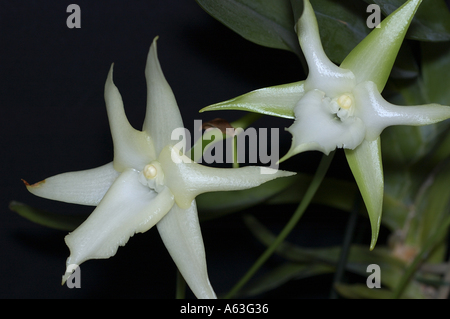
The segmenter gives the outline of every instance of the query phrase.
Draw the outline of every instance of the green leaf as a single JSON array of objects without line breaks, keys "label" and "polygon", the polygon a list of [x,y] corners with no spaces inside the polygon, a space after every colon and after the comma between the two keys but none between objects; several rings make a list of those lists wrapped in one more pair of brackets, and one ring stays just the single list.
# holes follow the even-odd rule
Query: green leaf
[{"label": "green leaf", "polygon": [[445,42],[443,43],[421,43],[422,55],[422,72],[424,92],[423,92],[427,100],[427,103],[437,103],[445,105],[450,105],[450,85],[448,81],[443,81],[443,79],[447,79],[450,73],[450,42]]},{"label": "green leaf", "polygon": [[306,264],[302,264],[286,262],[253,281],[239,293],[239,296],[249,297],[261,294],[276,288],[286,283],[291,280],[297,280],[324,274],[331,273],[334,271],[334,267],[330,265],[320,263]]},{"label": "green leaf", "polygon": [[303,81],[301,81],[256,90],[226,101],[214,104],[201,109],[200,112],[218,110],[239,110],[286,118],[293,119],[294,117],[294,109],[297,103],[304,94],[304,88]]},{"label": "green leaf", "polygon": [[[300,55],[300,49],[296,35],[294,31],[294,19],[290,0],[196,0],[197,3],[208,13],[222,23],[246,39],[257,44],[273,48],[288,50]],[[304,2],[301,0],[295,0],[300,3]]]},{"label": "green leaf", "polygon": [[407,239],[407,243],[421,248],[431,236],[435,234],[449,214],[450,210],[450,187],[448,187],[450,179],[450,160],[447,159],[433,170],[423,181],[415,196],[415,200],[413,204],[415,208],[415,216],[410,222],[410,228]]},{"label": "green leaf", "polygon": [[[450,13],[448,8],[443,0],[436,0],[432,1],[426,0],[421,5],[412,23],[407,35],[408,38],[421,41],[445,41],[450,40]],[[382,12],[386,15],[390,14],[400,6],[405,3],[405,0],[364,0],[365,2],[379,5]]]},{"label": "green leaf", "polygon": [[21,216],[31,221],[44,226],[60,230],[67,231],[72,231],[80,225],[88,216],[78,216],[58,214],[35,208],[25,204],[16,201],[12,201],[9,205],[9,208],[13,211],[17,213]]},{"label": "green leaf", "polygon": [[[382,270],[381,281],[382,285],[392,289],[396,287],[399,283],[406,266],[405,262],[393,256],[391,250],[383,246],[370,252],[364,245],[352,245],[349,254],[347,262],[345,266],[347,271],[366,277],[368,276],[367,270],[367,266],[371,264],[378,264]],[[302,265],[324,265],[333,266],[337,264],[341,251],[341,247],[335,246],[331,247],[309,248],[300,247],[289,242],[285,241],[276,248],[275,253],[289,261],[299,265],[298,269],[300,270]],[[258,221],[255,217],[246,215],[244,220],[254,236],[265,246],[269,246],[275,239],[275,235],[268,230],[263,224]],[[407,287],[406,291],[409,296],[417,298],[423,298],[420,286],[417,282],[413,281]]]},{"label": "green leaf", "polygon": [[[350,251],[347,268],[357,274],[365,275],[366,271],[367,265],[371,263],[378,262],[383,269],[386,267],[386,275],[383,279],[388,286],[393,287],[396,285],[398,278],[405,266],[404,262],[392,256],[390,250],[382,246],[373,251],[369,251],[365,245],[352,245]],[[280,256],[292,262],[302,263],[313,262],[322,262],[335,265],[339,258],[341,247],[337,246],[316,248],[306,248],[295,245],[285,240],[277,249],[276,253]],[[246,224],[257,239],[267,247],[275,240],[275,235],[271,232],[260,222],[254,216],[247,215],[243,217]],[[388,272],[388,266],[392,268]]]},{"label": "green leaf", "polygon": [[[416,206],[415,200],[417,192],[432,170],[441,162],[450,156],[450,136],[449,131],[450,121],[445,121],[440,123],[418,127],[408,126],[396,126],[387,128],[382,134],[382,144],[383,162],[385,173],[385,190],[383,218],[383,222],[389,224],[391,230],[402,229],[407,217]],[[442,104],[450,104],[450,91],[446,82],[442,80],[446,78],[450,72],[450,43],[422,43],[422,58],[421,62],[422,68],[421,77],[412,81],[391,81],[390,84],[395,84],[394,89],[400,93],[390,98],[394,104],[413,105],[435,102]],[[413,232],[411,236],[419,236]]]},{"label": "green leaf", "polygon": [[368,285],[358,284],[351,284],[353,285],[340,283],[335,285],[335,288],[343,297],[351,299],[391,299],[393,295],[391,291],[381,288],[371,289],[366,286]]},{"label": "green leaf", "polygon": [[372,230],[372,235],[370,249],[374,249],[377,240],[380,227],[382,211],[384,184],[383,169],[382,167],[381,156],[380,137],[376,140],[371,142],[365,141],[354,150],[345,149],[346,157],[363,199],[368,212]]},{"label": "green leaf", "polygon": [[[314,203],[324,205],[345,211],[350,212],[353,208],[358,191],[357,185],[353,182],[331,178],[325,178],[319,187],[312,201]],[[312,179],[312,176],[300,173],[297,173],[298,181],[282,192],[279,193],[266,201],[266,204],[276,205],[283,204],[295,204],[299,202],[305,193],[307,188]]]},{"label": "green leaf", "polygon": [[367,27],[365,17],[366,6],[358,0],[335,1],[333,0],[313,0],[312,5],[315,12],[319,28],[323,48],[329,59],[338,64],[342,63],[344,59],[357,44],[361,42],[370,31]]}]

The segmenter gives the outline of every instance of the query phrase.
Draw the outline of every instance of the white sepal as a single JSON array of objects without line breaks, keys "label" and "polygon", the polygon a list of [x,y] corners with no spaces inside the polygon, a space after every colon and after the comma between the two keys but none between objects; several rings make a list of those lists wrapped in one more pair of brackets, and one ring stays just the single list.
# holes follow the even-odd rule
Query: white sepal
[{"label": "white sepal", "polygon": [[107,258],[114,256],[119,246],[125,245],[131,236],[138,232],[145,232],[157,223],[170,209],[174,203],[174,199],[170,190],[166,188],[159,194],[139,182],[138,178],[139,172],[132,169],[127,169],[117,178],[95,210],[77,229],[64,238],[70,250],[70,254],[66,265],[75,264],[79,265],[86,260],[93,259]]},{"label": "white sepal", "polygon": [[27,185],[27,189],[33,194],[37,196],[53,200],[76,204],[95,206],[99,204],[105,194],[116,179],[120,175],[113,167],[113,163],[111,162],[102,166],[95,168],[86,170],[64,173],[53,176],[32,185]]},{"label": "white sepal", "polygon": [[298,21],[295,28],[298,36],[299,42],[308,65],[309,72],[307,80],[305,82],[305,91],[314,89],[318,89],[324,92],[329,96],[337,96],[350,91],[356,83],[356,79],[353,73],[349,70],[340,68],[331,61],[329,59],[325,53],[322,44],[314,11],[309,1],[304,1],[304,11],[301,18]]},{"label": "white sepal", "polygon": [[410,106],[400,106],[392,104],[386,101],[379,92],[374,82],[366,81],[357,85],[353,92],[355,97],[358,102],[357,108],[355,108],[355,116],[359,117],[365,124],[367,129],[366,134],[366,140],[371,141],[376,139],[386,127],[394,125],[407,125],[418,126],[432,124],[450,118],[450,106],[446,106],[437,104],[433,104]]},{"label": "white sepal", "polygon": [[242,190],[258,186],[266,182],[276,178],[294,175],[295,173],[279,170],[277,171],[273,170],[269,172],[270,168],[252,166],[237,168],[214,168],[201,165],[192,161],[184,155],[180,155],[179,151],[172,146],[168,146],[160,153],[159,160],[163,168],[165,176],[164,184],[170,188],[175,197],[176,203],[182,208],[188,208],[197,195],[207,192],[219,191]]},{"label": "white sepal", "polygon": [[183,277],[197,298],[204,299],[216,298],[216,295],[211,285],[208,277],[205,252],[198,216],[195,199],[187,209],[183,209],[175,204],[166,216],[157,224],[157,228],[164,243],[171,256]]},{"label": "white sepal", "polygon": [[143,126],[143,131],[150,135],[153,139],[157,154],[168,144],[173,144],[171,138],[172,132],[176,129],[184,129],[182,118],[174,95],[172,90],[165,78],[160,65],[157,54],[157,47],[156,42],[157,38],[155,38],[152,44],[147,58],[147,62],[145,72],[147,84],[147,105],[146,114]]},{"label": "white sepal", "polygon": [[125,114],[122,98],[117,88],[113,82],[113,66],[111,66],[105,85],[105,99],[108,116],[114,147],[114,168],[120,172],[127,168],[132,168],[140,170],[148,163],[156,158],[155,150],[153,144],[152,138],[145,132],[138,131],[131,126]]}]

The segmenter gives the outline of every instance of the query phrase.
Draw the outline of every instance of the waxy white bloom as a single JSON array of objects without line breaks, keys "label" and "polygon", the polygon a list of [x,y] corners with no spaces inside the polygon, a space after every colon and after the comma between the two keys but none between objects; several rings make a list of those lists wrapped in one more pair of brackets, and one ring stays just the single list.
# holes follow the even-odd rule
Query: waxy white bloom
[{"label": "waxy white bloom", "polygon": [[[380,94],[381,89],[370,79],[370,75],[358,76],[349,68],[339,67],[329,60],[324,51],[321,42],[314,12],[309,1],[305,1],[305,10],[301,18],[296,25],[296,29],[301,47],[308,65],[309,73],[303,84],[304,94],[294,107],[295,123],[287,129],[293,136],[291,149],[284,158],[288,158],[303,151],[312,150],[319,150],[326,154],[337,148],[356,149],[364,140],[375,141],[386,127],[394,125],[424,125],[438,122],[450,117],[450,107],[433,104],[421,106],[397,106],[386,101]],[[418,4],[413,1],[405,9],[413,10]]]},{"label": "waxy white bloom", "polygon": [[307,80],[256,90],[230,100],[206,107],[201,111],[212,110],[237,109],[296,119],[288,130],[293,136],[291,148],[281,161],[301,152],[311,150],[319,150],[326,154],[337,148],[355,149],[364,141],[375,141],[386,127],[394,125],[423,125],[435,123],[450,117],[450,107],[433,104],[418,106],[396,106],[384,100],[380,93],[384,87],[409,24],[422,0],[410,0],[384,21],[381,26],[373,31],[350,53],[340,66],[335,65],[325,54],[321,41],[314,11],[309,1],[305,0],[303,13],[295,26],[301,48],[308,66],[309,71]]},{"label": "waxy white bloom", "polygon": [[409,0],[382,21],[380,25],[376,28],[354,48],[339,66],[331,62],[326,55],[322,46],[315,14],[309,0],[304,0],[304,10],[295,27],[302,50],[308,66],[309,72],[306,80],[256,90],[229,100],[208,106],[200,111],[219,110],[242,110],[293,119],[294,123],[287,129],[293,135],[291,149],[280,161],[285,160],[299,153],[310,150],[319,150],[326,154],[337,148],[344,148],[348,162],[360,190],[368,211],[372,227],[371,249],[375,246],[381,221],[384,185],[384,181],[381,157],[380,135],[384,128],[394,125],[422,125],[431,124],[450,118],[450,107],[434,104],[415,106],[396,106],[384,100],[380,93],[386,84],[398,53],[412,19],[422,0]]},{"label": "waxy white bloom", "polygon": [[[65,173],[51,177],[32,185],[27,185],[28,190],[35,195],[50,199],[79,204],[97,206],[87,220],[65,238],[70,251],[70,256],[67,260],[67,266],[74,264],[79,265],[88,259],[109,258],[115,254],[119,246],[125,245],[131,236],[139,232],[144,232],[156,225],[164,243],[185,280],[198,298],[216,298],[208,278],[204,247],[198,217],[195,198],[198,194],[214,191],[239,190],[254,187],[272,179],[295,174],[278,170],[272,174],[260,174],[260,167],[246,167],[234,169],[222,169],[203,166],[192,161],[173,147],[176,141],[171,140],[172,131],[184,126],[174,95],[161,70],[157,56],[155,38],[148,54],[146,73],[148,95],[147,102],[147,110],[142,131],[135,130],[129,123],[125,115],[121,96],[113,81],[112,66],[105,85],[105,98],[114,146],[114,161],[98,168],[82,171]],[[63,276],[64,282],[70,274]]]}]

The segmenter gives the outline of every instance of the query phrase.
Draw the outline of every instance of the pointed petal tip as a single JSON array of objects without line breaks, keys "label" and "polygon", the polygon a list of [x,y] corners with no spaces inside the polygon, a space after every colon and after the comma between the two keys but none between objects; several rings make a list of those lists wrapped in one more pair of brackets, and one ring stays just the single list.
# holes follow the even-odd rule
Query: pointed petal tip
[{"label": "pointed petal tip", "polygon": [[46,181],[45,179],[36,183],[32,184],[29,184],[26,180],[22,179],[21,179],[24,184],[31,193],[32,191],[32,190],[43,185]]},{"label": "pointed petal tip", "polygon": [[328,156],[331,151],[332,150],[326,150],[317,143],[305,143],[295,146],[293,141],[293,143],[290,149],[277,163],[277,165],[298,154],[308,151],[319,151],[323,153]]},{"label": "pointed petal tip", "polygon": [[62,276],[61,286],[63,286],[69,277],[70,275],[71,274],[67,273],[66,274]]},{"label": "pointed petal tip", "polygon": [[274,178],[285,177],[296,175],[297,173],[295,172],[280,170],[276,168],[268,167],[260,167],[260,174],[265,175],[272,175],[276,174],[276,176],[274,176]]},{"label": "pointed petal tip", "polygon": [[209,111],[210,110],[210,106],[206,106],[208,107],[205,107],[199,110],[199,113],[204,113],[202,112]]},{"label": "pointed petal tip", "polygon": [[373,251],[376,245],[378,237],[378,234],[374,235],[373,234],[371,241],[370,246],[369,250],[370,248],[370,251]]}]

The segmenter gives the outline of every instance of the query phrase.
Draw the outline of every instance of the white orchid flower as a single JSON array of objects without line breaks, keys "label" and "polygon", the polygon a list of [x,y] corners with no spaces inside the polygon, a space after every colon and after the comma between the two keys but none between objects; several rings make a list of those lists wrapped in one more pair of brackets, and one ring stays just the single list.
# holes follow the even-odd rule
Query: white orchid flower
[{"label": "white orchid flower", "polygon": [[375,246],[380,226],[384,184],[379,136],[386,127],[394,125],[421,125],[432,124],[450,118],[450,107],[436,104],[413,106],[397,106],[386,101],[381,94],[387,81],[408,28],[422,0],[409,0],[389,16],[349,53],[340,66],[335,65],[325,54],[320,37],[315,13],[309,0],[304,0],[304,11],[295,26],[301,48],[308,66],[309,72],[306,80],[277,86],[259,89],[235,98],[206,107],[200,111],[221,110],[241,110],[294,119],[294,123],[287,129],[293,136],[290,150],[280,161],[285,160],[299,153],[310,150],[317,150],[327,154],[337,148],[344,148],[351,169],[360,189],[369,214],[372,226],[372,234],[371,249]]},{"label": "white orchid flower", "polygon": [[[203,166],[192,161],[172,146],[176,143],[171,140],[172,131],[184,127],[174,95],[161,70],[157,56],[156,37],[150,48],[146,68],[146,75],[148,95],[147,102],[147,110],[142,131],[135,130],[129,123],[126,117],[121,96],[113,81],[113,68],[111,67],[105,86],[105,100],[114,146],[114,160],[106,165],[88,170],[59,174],[32,185],[27,184],[28,190],[35,195],[50,199],[79,204],[97,206],[90,216],[75,230],[67,235],[65,240],[70,250],[70,256],[67,260],[67,266],[74,264],[79,265],[89,259],[107,258],[114,256],[119,246],[124,246],[134,233],[144,232],[156,225],[164,243],[181,273],[194,294],[199,298],[216,298],[208,277],[204,247],[198,218],[195,197],[204,192],[247,189],[276,178],[295,174],[290,172],[277,171],[272,174],[261,174],[261,167],[247,167],[232,169],[222,169]],[[70,273],[63,276],[63,282],[69,277]]]},{"label": "white orchid flower", "polygon": [[[405,31],[421,0],[410,1],[402,7],[402,17],[385,21],[382,27],[391,29],[391,39],[385,37],[378,48],[372,42],[372,55],[354,57],[363,50],[354,50],[339,67],[329,60],[324,51],[320,38],[316,17],[310,2],[306,0],[303,14],[295,26],[301,48],[307,62],[309,73],[306,80],[290,84],[258,90],[231,100],[212,105],[202,110],[233,109],[244,109],[267,114],[294,118],[295,122],[287,129],[293,136],[291,150],[280,160],[282,161],[298,153],[310,150],[319,150],[326,154],[337,148],[355,149],[364,141],[375,141],[385,128],[392,125],[423,125],[435,123],[450,117],[450,107],[435,104],[403,107],[394,105],[386,101],[380,94],[385,84],[377,81],[380,76],[385,74],[384,65],[378,65],[371,60],[374,54],[378,54],[392,61],[392,48],[387,52],[381,52],[390,45],[399,46],[403,38],[393,32]],[[365,44],[380,37],[380,33],[367,36]],[[395,31],[388,23],[397,24]],[[377,28],[375,32],[388,34]],[[361,57],[368,63],[361,63]]]}]

